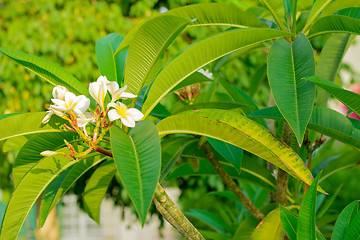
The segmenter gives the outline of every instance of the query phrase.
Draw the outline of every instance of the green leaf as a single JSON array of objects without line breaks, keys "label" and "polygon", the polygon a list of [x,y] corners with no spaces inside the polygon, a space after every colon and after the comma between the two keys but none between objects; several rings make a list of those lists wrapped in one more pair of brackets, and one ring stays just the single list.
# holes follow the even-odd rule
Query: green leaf
[{"label": "green leaf", "polygon": [[251,236],[253,231],[257,226],[259,223],[252,215],[248,215],[243,221],[241,221],[235,233],[233,240],[247,240],[251,239]]},{"label": "green leaf", "polygon": [[77,162],[63,156],[59,155],[55,157],[47,157],[40,161],[26,174],[13,193],[6,210],[2,225],[0,238],[1,240],[10,239],[16,239],[23,223],[30,210],[42,193],[51,182],[54,179],[63,171]]},{"label": "green leaf", "polygon": [[18,63],[22,65],[27,69],[54,85],[59,85],[64,86],[70,91],[78,95],[80,94],[85,95],[89,95],[88,89],[76,78],[72,75],[59,66],[44,59],[28,54],[13,51],[8,49],[0,48],[0,52],[1,52]]},{"label": "green leaf", "polygon": [[285,230],[290,240],[297,240],[296,238],[297,220],[297,216],[292,212],[286,208],[281,205],[279,205],[280,211],[280,216],[283,227]]},{"label": "green leaf", "polygon": [[96,42],[96,56],[97,62],[101,75],[106,76],[109,81],[116,81],[121,84],[123,76],[123,68],[126,60],[121,58],[122,54],[114,55],[116,50],[124,38],[123,36],[117,33],[112,33],[102,38],[99,38]]},{"label": "green leaf", "polygon": [[69,169],[69,172],[64,176],[62,176],[58,179],[56,179],[45,189],[41,203],[41,206],[39,216],[39,229],[43,226],[48,215],[51,211],[74,183],[86,172],[91,168],[98,164],[102,161],[108,157],[95,156],[93,155],[88,155],[83,159],[79,161]]},{"label": "green leaf", "polygon": [[162,156],[161,171],[160,178],[159,182],[161,183],[166,177],[181,155],[186,147],[190,144],[198,141],[198,139],[188,138],[184,137],[180,137],[180,138],[171,139],[167,139],[167,141],[163,141],[161,148],[162,150]]},{"label": "green leaf", "polygon": [[208,141],[215,150],[220,154],[228,161],[232,164],[239,173],[240,175],[240,172],[243,154],[243,149],[237,147],[231,144],[212,138],[208,137],[207,139]]},{"label": "green leaf", "polygon": [[31,134],[38,133],[54,132],[58,132],[63,131],[60,129],[64,129],[63,125],[66,121],[56,116],[52,116],[50,120],[46,125],[42,124],[43,119],[47,113],[43,112],[37,113],[27,113],[14,115],[0,120],[0,141],[13,137]]},{"label": "green leaf", "polygon": [[357,19],[352,17],[337,15],[333,15],[331,16],[326,16],[321,18],[313,24],[314,25],[310,28],[308,38],[312,38],[323,34],[332,33],[348,33],[360,35],[360,19]]},{"label": "green leaf", "polygon": [[277,139],[267,130],[260,125],[241,115],[234,112],[223,110],[217,110],[216,112],[209,110],[200,110],[195,113],[188,113],[171,116],[159,122],[157,125],[160,137],[172,133],[187,133],[208,136],[234,145],[252,153],[270,162],[279,167],[293,176],[310,185],[313,181],[311,173],[304,164],[300,157],[290,148]]},{"label": "green leaf", "polygon": [[[342,59],[350,44],[350,34],[332,34],[326,42],[321,52],[316,68],[316,76],[322,78],[331,82],[334,82],[336,76],[340,66]],[[322,106],[326,106],[328,95],[323,89],[317,89],[317,99],[318,103]]]},{"label": "green leaf", "polygon": [[261,240],[265,239],[274,240],[282,240],[282,234],[284,230],[281,221],[280,216],[280,212],[279,207],[268,214],[254,231],[252,235],[252,239],[255,240]]},{"label": "green leaf", "polygon": [[109,185],[115,174],[116,170],[115,164],[113,160],[109,160],[104,162],[101,166],[97,168],[90,178],[85,188],[84,193],[84,207],[87,212],[91,218],[95,220],[100,225],[100,206],[102,202]]},{"label": "green leaf", "polygon": [[342,9],[352,7],[360,7],[360,2],[357,0],[344,0],[340,1],[338,0],[330,3],[324,10],[322,14],[322,16],[325,16],[330,15]]},{"label": "green leaf", "polygon": [[[227,31],[208,38],[188,47],[186,51],[183,52],[166,65],[156,78],[149,92],[148,97],[143,106],[142,112],[147,116],[160,100],[176,86],[187,77],[205,65],[225,55],[247,46],[272,39],[279,37],[291,35],[288,33],[270,29],[242,29],[240,30]],[[189,61],[190,58],[193,61]]]},{"label": "green leaf", "polygon": [[193,20],[189,26],[210,25],[227,25],[237,27],[256,27],[267,28],[267,25],[259,20],[256,16],[251,13],[242,11],[237,7],[233,5],[220,3],[205,3],[201,4],[195,4],[173,9],[168,11],[163,14],[169,15],[173,15],[185,18],[189,20]]},{"label": "green leaf", "polygon": [[140,27],[135,35],[133,40],[130,44],[127,61],[125,67],[125,75],[124,84],[128,86],[127,91],[138,95],[141,89],[149,76],[155,65],[157,60],[162,56],[167,48],[171,43],[184,29],[190,22],[190,21],[180,17],[168,15],[161,15],[161,16],[148,20]]},{"label": "green leaf", "polygon": [[331,239],[332,240],[343,240],[351,221],[355,216],[358,212],[358,206],[359,200],[356,200],[351,203],[343,209],[336,221]]},{"label": "green leaf", "polygon": [[40,160],[44,157],[39,154],[42,152],[48,150],[55,151],[61,148],[65,147],[64,139],[68,141],[68,142],[72,142],[78,139],[78,135],[73,132],[56,132],[52,133],[44,133],[36,135],[29,140],[21,149],[18,154],[15,161],[12,174],[15,187],[16,187],[25,174]]},{"label": "green leaf", "polygon": [[[360,149],[360,130],[355,128],[350,121],[350,120],[338,112],[334,110],[327,108],[316,106],[314,106],[313,111],[311,117],[309,121],[308,128],[321,133],[342,142],[354,147],[357,149]],[[257,117],[262,117],[279,120],[284,120],[283,117],[276,106],[259,110],[247,116],[250,118]]]},{"label": "green leaf", "polygon": [[326,80],[320,78],[316,76],[312,76],[314,77],[306,78],[307,80],[312,82],[325,90],[344,104],[351,110],[358,115],[360,115],[360,103],[359,105],[360,99],[360,95],[356,93],[346,90],[335,84]]},{"label": "green leaf", "polygon": [[277,40],[270,49],[268,61],[268,73],[269,83],[276,103],[280,111],[294,132],[299,144],[302,143],[305,131],[311,114],[315,96],[314,85],[305,81],[301,78],[313,76],[315,73],[315,64],[313,50],[310,43],[304,34],[300,33],[300,37],[297,37],[292,44],[282,38]]},{"label": "green leaf", "polygon": [[276,22],[280,28],[281,29],[285,31],[286,30],[282,23],[282,20],[284,16],[283,0],[261,0],[261,1],[266,7],[270,12],[274,18]]},{"label": "green leaf", "polygon": [[[192,21],[190,26],[213,25],[226,25],[238,27],[242,27],[246,26],[253,27],[260,27],[267,28],[267,25],[259,20],[252,14],[247,13],[242,11],[234,5],[230,5],[219,3],[213,3],[209,4],[205,3],[206,4],[196,4],[170,10],[159,16],[168,15],[172,15],[186,18],[189,20],[195,20],[197,21]],[[125,38],[116,51],[115,55],[122,50],[128,46],[133,40],[135,35],[145,22],[141,24],[136,26]],[[147,21],[151,21],[151,19]]]},{"label": "green leaf", "polygon": [[160,139],[156,128],[154,124],[147,120],[136,123],[135,128],[131,129],[128,136],[124,131],[117,127],[112,127],[110,130],[111,146],[113,153],[116,166],[123,184],[134,204],[143,226],[145,222],[147,213],[151,204],[156,185],[159,179],[160,173],[161,156]]},{"label": "green leaf", "polygon": [[341,191],[342,187],[343,189],[344,184],[341,184],[336,190],[333,194],[331,194],[330,198],[326,200],[324,204],[322,204],[320,209],[317,212],[317,218],[319,219],[324,216],[327,211],[328,213],[328,211],[335,200],[338,196]]},{"label": "green leaf", "polygon": [[344,240],[348,240],[359,239],[360,233],[360,212],[358,211],[354,217],[352,219],[346,231],[344,238]]},{"label": "green leaf", "polygon": [[210,212],[204,210],[198,209],[192,209],[189,211],[184,213],[185,215],[190,216],[197,219],[201,221],[216,231],[219,232],[225,233],[230,231],[229,227],[224,223],[222,219]]},{"label": "green leaf", "polygon": [[315,221],[316,198],[318,181],[321,174],[322,173],[319,173],[309,188],[304,197],[301,203],[299,213],[297,225],[297,240],[316,240]]},{"label": "green leaf", "polygon": [[332,0],[316,0],[313,5],[308,16],[308,18],[305,26],[303,30],[303,32],[306,32],[309,27],[320,14],[323,10],[323,9],[327,7],[328,5]]},{"label": "green leaf", "polygon": [[223,109],[227,110],[237,108],[254,108],[251,106],[246,104],[233,102],[205,102],[203,103],[195,103],[190,105],[186,105],[179,109],[176,109],[172,112],[175,114],[191,110],[206,109]]}]

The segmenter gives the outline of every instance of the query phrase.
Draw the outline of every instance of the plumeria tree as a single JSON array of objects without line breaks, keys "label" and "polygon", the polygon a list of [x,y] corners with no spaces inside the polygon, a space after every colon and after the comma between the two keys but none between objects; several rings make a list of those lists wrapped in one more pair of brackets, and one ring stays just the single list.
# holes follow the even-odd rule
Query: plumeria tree
[{"label": "plumeria tree", "polygon": [[[323,135],[346,144],[357,150],[360,146],[359,123],[330,109],[326,105],[330,94],[341,101],[356,114],[360,113],[358,105],[359,95],[346,90],[333,83],[343,56],[351,40],[351,34],[360,34],[360,10],[353,0],[338,1],[292,1],[262,0],[264,9],[247,11],[222,3],[192,5],[172,10],[144,22],[125,37],[114,33],[98,40],[96,44],[96,55],[101,76],[87,88],[72,75],[56,65],[38,57],[1,48],[1,52],[54,85],[52,103],[48,112],[1,115],[0,141],[24,135],[32,136],[19,152],[13,168],[13,178],[16,188],[8,204],[2,225],[0,239],[15,239],[29,211],[36,201],[41,199],[39,222],[41,227],[50,211],[78,178],[93,167],[98,166],[87,183],[84,192],[85,211],[98,223],[100,204],[112,178],[117,174],[131,199],[141,222],[145,224],[147,214],[152,203],[165,219],[187,239],[267,239],[325,239],[315,222],[316,192],[327,193],[317,184],[342,166],[333,166],[321,156],[325,141]],[[213,215],[198,210],[188,214],[204,221],[218,231],[199,231],[173,202],[161,185],[172,176],[217,174],[231,192],[231,197],[236,199],[246,210],[246,214],[221,225]],[[268,81],[271,91],[269,107],[261,109],[247,93],[230,84],[221,72],[221,67],[230,60],[257,50],[269,55],[261,68]],[[168,60],[166,51],[170,45],[186,28],[204,25],[221,25],[230,27],[189,46]],[[356,239],[359,235],[359,214],[355,201],[341,213],[333,229],[333,239]],[[270,193],[269,197],[255,198],[239,186],[238,181],[249,181]],[[333,32],[327,40],[316,64],[313,46],[309,40]],[[184,150],[191,148],[196,164],[175,165]],[[167,104],[174,92],[181,100],[171,106]],[[325,217],[330,200],[325,206],[321,216]],[[311,160],[317,156],[316,169]],[[263,118],[275,120],[266,124]],[[325,149],[332,148],[330,139]],[[325,168],[321,179],[318,173]],[[351,162],[348,166],[353,167],[357,162]],[[210,71],[202,70],[209,65]],[[261,79],[254,81],[256,87]],[[269,163],[266,168],[263,159]]]}]

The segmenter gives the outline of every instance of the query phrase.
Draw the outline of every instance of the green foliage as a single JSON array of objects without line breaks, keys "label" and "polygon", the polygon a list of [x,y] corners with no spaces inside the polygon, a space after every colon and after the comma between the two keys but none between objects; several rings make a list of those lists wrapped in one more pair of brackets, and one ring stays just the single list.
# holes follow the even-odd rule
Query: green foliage
[{"label": "green foliage", "polygon": [[144,225],[146,218],[160,174],[161,153],[160,148],[160,139],[154,124],[146,120],[137,124],[136,127],[131,130],[128,135],[122,130],[117,127],[113,127],[111,130],[111,144],[114,156],[114,160],[122,182],[133,202],[143,225]]},{"label": "green foliage", "polygon": [[315,95],[314,85],[305,81],[303,78],[313,76],[315,73],[315,64],[312,47],[305,35],[301,34],[296,38],[292,44],[281,38],[276,41],[275,42],[269,52],[268,71],[269,83],[276,103],[280,111],[294,132],[299,143],[303,141],[304,134],[311,114]]},{"label": "green foliage", "polygon": [[[351,0],[344,0],[344,9],[335,1],[262,0],[263,8],[251,0],[236,4],[214,3],[191,5],[171,10],[159,15],[156,9],[161,6],[172,7],[180,4],[174,1],[150,1],[113,3],[109,1],[98,1],[85,3],[56,1],[52,3],[40,1],[43,7],[17,4],[8,1],[0,5],[1,11],[16,6],[16,12],[6,11],[0,18],[10,37],[14,37],[13,29],[22,30],[9,24],[23,13],[31,13],[37,20],[24,23],[26,33],[39,43],[14,42],[0,43],[3,54],[54,85],[62,85],[74,93],[93,97],[91,108],[80,114],[75,106],[78,102],[69,103],[60,114],[49,108],[64,119],[54,116],[48,124],[41,124],[46,113],[7,114],[0,116],[0,157],[9,156],[2,169],[1,176],[14,164],[13,175],[16,188],[10,200],[2,223],[0,239],[15,239],[31,208],[43,193],[40,212],[40,227],[44,224],[47,215],[74,183],[79,195],[84,194],[84,207],[90,217],[99,223],[100,203],[107,192],[113,192],[114,184],[125,188],[143,226],[152,202],[163,216],[188,239],[203,239],[202,234],[209,239],[281,239],[285,229],[291,239],[330,239],[333,222],[338,218],[333,231],[333,239],[356,239],[360,232],[360,215],[356,202],[349,205],[338,217],[339,208],[335,200],[344,197],[342,189],[350,187],[350,183],[334,187],[333,180],[342,174],[351,177],[346,171],[357,166],[360,144],[359,121],[350,119],[326,107],[329,93],[342,102],[356,114],[360,114],[357,94],[345,90],[334,83],[342,59],[352,40],[351,34],[359,34],[359,7]],[[50,99],[52,91],[31,74],[10,88],[7,80],[17,71],[9,65],[10,73],[1,68],[0,92],[24,92],[22,103],[32,96],[42,97],[26,107],[10,100],[19,96],[12,95],[0,111],[37,110],[48,108],[41,98]],[[195,221],[193,226],[160,186],[164,183],[179,186],[188,206],[199,209],[191,209],[186,213]],[[295,204],[274,209],[275,204],[269,204],[274,194],[286,196],[280,202]],[[91,79],[95,80],[99,74],[114,82],[109,85],[94,82],[88,89],[84,86]],[[134,100],[122,100],[130,94],[117,89],[127,84],[129,92],[137,95]],[[274,176],[281,169],[291,175],[288,187],[281,175]],[[317,198],[317,191],[326,193],[317,184],[321,182],[333,196],[326,198],[324,193]],[[322,106],[314,106],[315,85],[324,90],[317,95],[317,102]],[[136,17],[130,20],[127,16],[152,17],[139,25]],[[104,109],[110,101],[106,87],[117,104]],[[314,40],[308,40],[327,33],[341,34]],[[55,93],[53,102],[56,106],[64,97]],[[36,32],[41,32],[48,44],[41,42]],[[324,144],[322,133],[332,139]],[[30,83],[28,93],[20,86]],[[54,42],[55,31],[62,32]],[[292,129],[282,126],[286,120]],[[72,97],[64,94],[65,103]],[[292,211],[300,207],[298,216]],[[50,27],[50,33],[40,30]],[[261,117],[276,120],[266,122]],[[82,121],[86,121],[87,126],[80,126]],[[60,9],[63,14],[53,14]],[[109,157],[103,165],[96,166]],[[68,23],[73,28],[64,28]]]}]

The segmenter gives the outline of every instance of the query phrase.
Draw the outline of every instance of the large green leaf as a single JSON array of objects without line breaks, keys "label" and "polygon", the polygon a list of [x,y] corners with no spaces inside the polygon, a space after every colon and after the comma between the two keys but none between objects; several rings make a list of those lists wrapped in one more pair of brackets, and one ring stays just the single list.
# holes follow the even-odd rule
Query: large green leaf
[{"label": "large green leaf", "polygon": [[163,14],[170,15],[174,15],[185,18],[189,20],[193,20],[189,26],[208,25],[227,25],[237,27],[256,27],[267,28],[267,25],[259,20],[256,16],[248,12],[244,12],[237,7],[233,5],[226,4],[220,3],[205,3],[203,4],[195,4],[173,9],[168,11]]},{"label": "large green leaf", "polygon": [[360,116],[360,103],[359,105],[360,99],[360,95],[356,93],[346,90],[335,84],[329,81],[320,78],[316,76],[312,76],[314,77],[306,78],[307,80],[312,82],[325,90],[344,104],[355,113]]},{"label": "large green leaf", "polygon": [[166,49],[171,43],[182,31],[190,22],[190,21],[180,17],[168,15],[161,15],[161,16],[151,19],[146,22],[140,27],[135,35],[133,40],[130,44],[127,61],[125,67],[125,75],[124,84],[128,86],[127,91],[138,95],[140,91],[156,64],[156,62],[164,53]]},{"label": "large green leaf", "polygon": [[12,174],[15,187],[16,187],[22,178],[33,166],[35,164],[44,157],[39,154],[42,152],[48,150],[54,151],[65,146],[64,140],[71,142],[78,139],[78,135],[73,132],[55,132],[51,133],[44,133],[36,135],[29,140],[21,149],[18,154],[15,161]]},{"label": "large green leaf", "polygon": [[[265,28],[268,26],[259,20],[252,14],[247,13],[242,11],[238,8],[236,6],[219,3],[212,3],[210,4],[207,3],[203,4],[196,4],[174,9],[168,11],[160,16],[167,15],[172,15],[176,16],[183,17],[189,20],[193,20],[189,26],[214,25],[226,25],[238,27],[242,27],[246,26],[251,27],[261,27]],[[130,45],[133,40],[135,35],[145,22],[136,26],[125,38],[116,51],[115,54],[116,55],[121,51]],[[151,21],[151,19],[147,21]]]},{"label": "large green leaf", "polygon": [[305,26],[303,30],[303,32],[307,32],[306,31],[313,22],[320,14],[323,10],[323,9],[327,7],[328,5],[332,0],[316,0],[313,5],[308,16],[308,18]]},{"label": "large green leaf", "polygon": [[301,203],[299,213],[297,225],[297,240],[316,240],[316,230],[315,232],[316,226],[315,220],[316,206],[316,198],[318,181],[320,176],[320,172],[311,185],[305,195]]},{"label": "large green leaf", "polygon": [[[308,128],[323,134],[350,145],[356,148],[356,149],[360,149],[360,131],[353,126],[349,119],[344,116],[338,112],[334,110],[327,108],[316,106],[314,106],[313,111],[311,117],[309,121]],[[272,119],[280,120],[284,120],[283,117],[276,106],[259,110],[249,115],[250,118],[255,117],[262,117]]]},{"label": "large green leaf", "polygon": [[44,59],[28,54],[13,51],[8,49],[0,48],[0,52],[1,52],[18,63],[22,65],[29,70],[33,72],[42,78],[54,85],[59,85],[64,86],[74,93],[78,95],[79,94],[88,95],[89,93],[87,89],[79,80],[59,66]]},{"label": "large green leaf", "polygon": [[271,133],[260,125],[237,113],[224,110],[211,111],[207,110],[200,110],[197,112],[185,113],[169,117],[159,122],[157,126],[160,136],[175,133],[187,133],[201,135],[214,138],[234,145],[252,153],[268,161],[281,168],[285,171],[309,185],[312,183],[313,179],[311,174],[301,159],[294,151],[272,135]]},{"label": "large green leaf", "polygon": [[203,66],[225,55],[247,46],[272,39],[279,37],[291,35],[288,33],[271,29],[243,29],[237,30],[227,31],[208,38],[190,46],[187,50],[183,52],[172,60],[169,64],[164,67],[155,80],[149,92],[148,97],[143,106],[142,112],[147,116],[160,100],[176,86],[187,77]]},{"label": "large green leaf", "polygon": [[272,240],[282,240],[282,234],[284,230],[284,229],[281,222],[280,216],[280,212],[279,207],[268,214],[254,231],[252,235],[252,239],[255,240],[261,240],[265,239]]},{"label": "large green leaf", "polygon": [[125,58],[120,53],[115,56],[114,54],[116,50],[124,38],[123,36],[117,33],[112,33],[102,38],[99,38],[96,42],[96,56],[97,62],[101,75],[106,76],[108,80],[112,81],[116,81],[121,84],[123,75],[123,68],[125,64]]},{"label": "large green leaf", "polygon": [[283,227],[285,230],[290,240],[296,240],[297,219],[297,216],[292,212],[286,208],[281,205],[279,205],[280,211],[280,216]]},{"label": "large green leaf", "polygon": [[109,160],[104,162],[101,166],[97,168],[90,178],[85,188],[84,193],[84,207],[87,212],[91,218],[95,220],[100,225],[100,206],[103,200],[109,185],[115,174],[116,170],[115,164],[113,160]]},{"label": "large green leaf", "polygon": [[[334,82],[335,78],[340,66],[343,57],[346,51],[349,46],[351,35],[349,34],[332,34],[326,42],[321,52],[316,68],[316,76],[332,82]],[[328,95],[323,89],[317,89],[317,102],[322,106],[326,106]]]},{"label": "large green leaf", "polygon": [[112,127],[110,130],[111,145],[116,166],[123,184],[134,204],[143,226],[144,225],[146,218],[160,174],[161,155],[160,144],[160,139],[156,128],[154,124],[147,120],[138,122],[134,128],[127,135],[124,131],[117,127]]},{"label": "large green leaf", "polygon": [[355,216],[358,212],[358,208],[359,200],[355,200],[357,201],[354,201],[344,208],[337,219],[335,224],[334,227],[333,233],[331,237],[331,240],[343,240],[347,231],[348,228],[351,221]]},{"label": "large green leaf", "polygon": [[45,158],[37,163],[24,177],[15,190],[8,204],[2,224],[0,239],[2,240],[15,239],[18,235],[21,227],[30,210],[42,193],[51,182],[54,179],[63,171],[77,162],[63,156],[57,155],[58,156]]},{"label": "large green leaf", "polygon": [[304,34],[300,33],[293,43],[289,43],[283,38],[276,41],[270,49],[268,61],[268,73],[269,83],[276,103],[280,111],[294,132],[299,143],[302,143],[304,135],[312,110],[315,94],[314,85],[301,78],[313,76],[315,73],[315,64],[313,50],[310,43]]},{"label": "large green leaf", "polygon": [[344,238],[344,240],[348,240],[359,239],[360,235],[360,212],[358,211],[351,221],[346,231]]},{"label": "large green leaf", "polygon": [[44,192],[43,197],[41,202],[41,206],[39,216],[39,225],[40,229],[43,226],[48,215],[51,211],[74,183],[87,171],[94,166],[98,164],[106,158],[100,156],[88,155],[71,167],[68,173],[64,176],[60,177],[59,181],[54,180],[46,189]]},{"label": "large green leaf", "polygon": [[322,13],[322,16],[325,16],[330,15],[342,9],[352,7],[360,7],[360,2],[357,0],[335,0],[337,1],[332,1],[324,10]]},{"label": "large green leaf", "polygon": [[331,16],[326,16],[322,18],[315,22],[311,28],[310,27],[308,38],[312,38],[323,34],[332,33],[348,33],[360,35],[360,19],[353,18],[353,17],[338,15],[333,15]]},{"label": "large green leaf", "polygon": [[63,131],[60,129],[65,129],[63,125],[66,121],[54,115],[46,125],[42,124],[43,119],[47,113],[43,112],[33,113],[17,114],[0,120],[0,141],[10,138],[23,135],[27,135],[36,133],[57,132]]}]

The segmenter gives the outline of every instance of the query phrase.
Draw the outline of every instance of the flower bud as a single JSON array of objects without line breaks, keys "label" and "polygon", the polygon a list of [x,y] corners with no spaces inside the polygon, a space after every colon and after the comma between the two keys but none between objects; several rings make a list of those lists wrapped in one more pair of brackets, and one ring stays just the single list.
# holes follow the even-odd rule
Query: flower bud
[{"label": "flower bud", "polygon": [[53,88],[53,90],[52,94],[55,99],[65,100],[65,95],[68,91],[68,89],[67,88],[63,86],[57,85],[57,86]]}]

